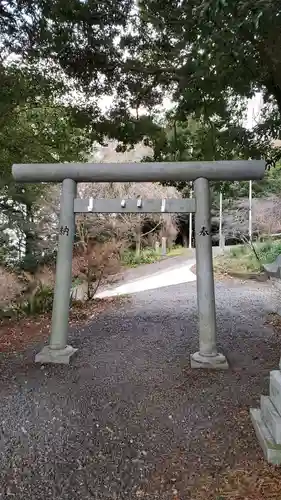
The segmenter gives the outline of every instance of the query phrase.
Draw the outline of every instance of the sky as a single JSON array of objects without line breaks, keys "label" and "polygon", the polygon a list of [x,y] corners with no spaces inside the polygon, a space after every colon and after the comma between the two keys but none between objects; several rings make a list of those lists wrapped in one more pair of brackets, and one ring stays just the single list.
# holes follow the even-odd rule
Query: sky
[{"label": "sky", "polygon": [[256,124],[259,118],[261,111],[263,103],[262,95],[261,93],[257,93],[253,98],[249,100],[248,105],[247,117],[245,119],[244,126],[249,129],[253,128]]}]

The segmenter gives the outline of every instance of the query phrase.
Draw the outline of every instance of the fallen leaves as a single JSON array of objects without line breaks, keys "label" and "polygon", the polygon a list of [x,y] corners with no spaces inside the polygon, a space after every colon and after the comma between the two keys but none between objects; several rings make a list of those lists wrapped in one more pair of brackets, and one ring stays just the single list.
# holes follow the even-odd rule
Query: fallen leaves
[{"label": "fallen leaves", "polygon": [[[242,406],[233,413],[231,418],[227,415],[222,426],[218,423],[203,430],[200,437],[194,437],[195,446],[187,449],[176,449],[160,461],[155,472],[151,475],[146,493],[146,498],[167,498],[181,500],[281,500],[281,467],[270,465],[263,459],[261,454],[252,453],[248,456],[248,449],[252,447],[253,436],[249,429],[249,415],[248,408]],[[205,462],[205,454],[213,457]],[[173,496],[176,491],[178,496]]]},{"label": "fallen leaves", "polygon": [[[238,467],[225,471],[217,482],[218,484],[214,491],[218,498],[219,494],[224,500],[280,500],[281,496],[281,473],[280,468],[269,465],[264,462],[258,462],[256,463],[248,463],[242,464]],[[205,500],[211,500],[212,496],[206,497],[205,495]],[[196,500],[201,500],[199,495],[193,499]],[[208,487],[212,488],[212,480]]]},{"label": "fallen leaves", "polygon": [[265,322],[266,325],[270,325],[274,328],[277,333],[281,333],[281,317],[279,314],[275,313],[270,313],[272,314],[269,314]]},{"label": "fallen leaves", "polygon": [[[41,341],[45,341],[48,337],[50,333],[51,323],[51,314],[50,313],[32,317],[25,317],[18,320],[12,319],[0,320],[0,352],[20,352],[34,344]],[[97,299],[84,303],[76,303],[70,311],[69,318],[69,327],[78,327],[90,321],[94,317],[112,305],[121,301],[120,297],[113,297],[105,299]]]},{"label": "fallen leaves", "polygon": [[[169,472],[167,468],[164,472],[163,476],[157,477],[158,481],[157,493],[159,497],[164,496],[164,491],[170,490],[171,499],[184,500],[281,500],[281,472],[280,468],[269,465],[264,462],[246,463],[242,463],[231,468],[227,468],[223,471],[221,470],[216,474],[209,475],[208,473],[196,477],[192,476],[190,467],[184,465],[180,460],[177,466],[181,473],[176,486],[169,486]],[[150,495],[153,490],[153,486],[150,481],[149,492],[146,492],[146,498],[150,498]],[[175,464],[171,468],[175,474]],[[191,463],[191,468],[195,465]]]}]

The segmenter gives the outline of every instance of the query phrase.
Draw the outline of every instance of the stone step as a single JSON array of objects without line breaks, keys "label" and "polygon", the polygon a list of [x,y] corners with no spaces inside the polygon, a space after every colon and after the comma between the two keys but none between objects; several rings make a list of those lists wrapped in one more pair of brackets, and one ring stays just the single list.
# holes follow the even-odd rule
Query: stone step
[{"label": "stone step", "polygon": [[270,372],[270,398],[272,402],[279,414],[280,416],[281,414],[281,373],[279,370],[275,370]]},{"label": "stone step", "polygon": [[261,417],[263,421],[267,427],[273,439],[276,444],[281,444],[281,417],[277,411],[270,398],[270,397],[261,395]]},{"label": "stone step", "polygon": [[262,448],[266,459],[270,463],[276,465],[281,465],[281,445],[278,445],[273,442],[273,439],[268,430],[261,417],[261,411],[258,409],[250,409],[250,414],[251,418],[257,437]]}]

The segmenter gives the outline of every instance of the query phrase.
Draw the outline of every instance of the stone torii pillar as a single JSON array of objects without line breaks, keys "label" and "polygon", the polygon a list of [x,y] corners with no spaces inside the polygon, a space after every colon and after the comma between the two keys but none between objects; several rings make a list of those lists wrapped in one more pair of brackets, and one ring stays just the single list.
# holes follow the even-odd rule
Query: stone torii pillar
[{"label": "stone torii pillar", "polygon": [[216,321],[215,294],[213,267],[212,246],[210,204],[210,196],[209,181],[204,178],[197,178],[194,183],[194,188],[196,203],[195,228],[196,238],[196,265],[197,287],[197,296],[199,327],[199,351],[191,355],[191,368],[203,368],[207,367],[225,369],[229,367],[225,356],[217,351],[216,333],[217,329]]},{"label": "stone torii pillar", "polygon": [[[36,357],[36,361],[43,363],[60,363],[67,364],[76,350],[67,344],[69,308],[70,297],[75,214],[79,212],[98,213],[139,212],[148,213],[152,212],[181,213],[195,212],[197,273],[197,287],[199,326],[199,351],[191,356],[191,366],[195,368],[214,368],[223,369],[228,366],[226,358],[217,351],[216,338],[216,317],[212,252],[211,224],[210,219],[210,196],[209,181],[229,181],[262,179],[265,172],[265,161],[245,161],[183,162],[124,164],[93,164],[89,163],[79,164],[26,164],[14,165],[12,170],[15,181],[22,183],[45,182],[62,182],[59,237],[51,333],[50,342]],[[82,200],[76,197],[76,186],[78,182],[162,182],[164,181],[177,181],[186,182],[194,181],[195,199],[173,200],[145,200],[141,203],[137,200]]]}]

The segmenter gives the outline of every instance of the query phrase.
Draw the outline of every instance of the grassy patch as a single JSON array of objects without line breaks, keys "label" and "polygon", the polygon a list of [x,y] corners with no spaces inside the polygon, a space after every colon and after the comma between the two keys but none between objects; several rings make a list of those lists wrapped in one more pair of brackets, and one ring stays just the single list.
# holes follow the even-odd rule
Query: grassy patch
[{"label": "grassy patch", "polygon": [[161,259],[161,254],[155,251],[154,249],[149,248],[141,251],[139,255],[137,255],[135,251],[129,250],[127,250],[123,253],[122,258],[122,263],[127,267],[136,267],[142,264],[147,264],[156,262]]},{"label": "grassy patch", "polygon": [[258,256],[259,260],[257,258],[253,250],[250,245],[239,245],[230,250],[230,252],[226,255],[219,256],[214,263],[215,270],[226,272],[257,272],[261,271],[261,266],[266,263],[270,263],[274,261],[279,254],[281,254],[281,241],[268,241],[261,243],[255,243],[254,247]]},{"label": "grassy patch", "polygon": [[[122,264],[127,267],[136,267],[142,264],[148,264],[153,263],[159,261],[162,257],[161,252],[161,248],[158,252],[152,248],[146,248],[141,251],[139,256],[135,251],[131,250],[127,250],[123,253],[122,258]],[[182,255],[191,253],[189,249],[184,248],[180,246],[175,246],[168,250],[167,251],[167,257],[174,257]]]},{"label": "grassy patch", "polygon": [[254,247],[258,256],[259,260],[257,258],[253,250],[250,245],[238,245],[230,250],[228,254],[217,257],[214,262],[214,267],[215,271],[231,274],[236,272],[247,273],[251,273],[260,272],[263,264],[270,263],[274,261],[279,254],[281,254],[281,241],[268,241],[264,242],[254,243]]},{"label": "grassy patch", "polygon": [[188,254],[187,255],[192,253],[190,250],[181,246],[174,246],[173,248],[169,249],[167,254],[169,257],[173,257],[180,256],[186,254]]}]

